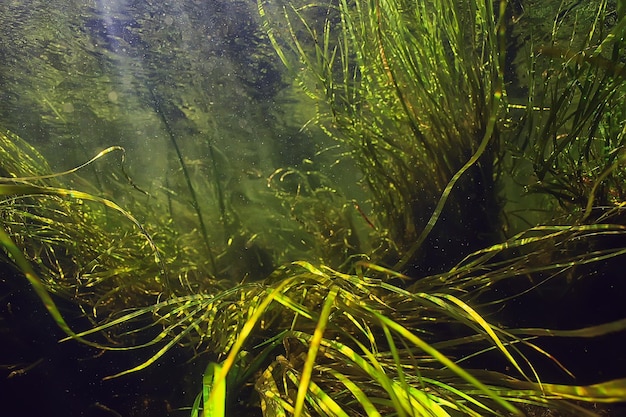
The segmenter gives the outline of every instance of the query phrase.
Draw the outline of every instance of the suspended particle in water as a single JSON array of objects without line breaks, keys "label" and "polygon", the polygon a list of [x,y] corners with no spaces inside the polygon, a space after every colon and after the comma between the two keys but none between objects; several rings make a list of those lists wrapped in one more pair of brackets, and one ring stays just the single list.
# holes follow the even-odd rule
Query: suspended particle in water
[{"label": "suspended particle in water", "polygon": [[112,91],[110,92],[109,92],[107,96],[109,101],[113,103],[117,103],[118,99],[118,95],[116,92]]}]

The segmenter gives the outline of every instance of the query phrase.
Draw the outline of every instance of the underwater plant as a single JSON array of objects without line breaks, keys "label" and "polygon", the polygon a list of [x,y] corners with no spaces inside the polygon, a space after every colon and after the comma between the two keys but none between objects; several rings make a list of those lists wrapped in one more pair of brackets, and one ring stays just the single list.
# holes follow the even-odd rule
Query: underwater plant
[{"label": "underwater plant", "polygon": [[[461,2],[449,1],[404,3],[392,1],[356,2],[341,1],[331,5],[295,1],[271,14],[260,0],[259,7],[269,26],[286,27],[285,34],[272,29],[269,33],[284,63],[296,73],[296,81],[317,104],[318,112],[314,119],[345,151],[344,158],[352,158],[363,174],[363,183],[371,193],[372,216],[393,246],[381,245],[384,251],[376,256],[387,264],[420,269],[417,274],[440,272],[451,265],[445,253],[450,250],[470,252],[500,240],[499,198],[496,183],[500,171],[502,122],[506,117],[506,99],[503,81],[505,43],[505,2]],[[289,54],[284,45],[290,45],[295,54]]]},{"label": "underwater plant", "polygon": [[[106,377],[113,378],[144,370],[177,348],[207,365],[190,415],[222,416],[259,408],[264,416],[303,415],[342,416],[450,416],[521,415],[534,408],[557,410],[574,415],[595,415],[588,404],[626,402],[626,375],[588,384],[572,380],[575,370],[544,347],[547,339],[587,340],[626,332],[626,317],[600,318],[596,322],[554,328],[545,323],[556,310],[542,294],[565,284],[573,286],[613,272],[626,253],[621,174],[624,115],[613,107],[623,90],[617,58],[601,55],[611,42],[620,42],[624,16],[607,35],[595,33],[608,9],[608,2],[600,2],[586,48],[596,41],[595,60],[563,49],[543,49],[558,69],[532,81],[538,83],[519,113],[506,93],[504,70],[507,25],[506,2],[448,1],[417,2],[383,1],[292,4],[277,12],[260,0],[258,8],[281,61],[300,74],[295,80],[316,102],[319,112],[314,121],[339,143],[343,158],[355,158],[372,201],[350,201],[333,187],[333,181],[315,168],[280,167],[267,180],[276,230],[269,236],[296,235],[296,239],[277,239],[273,254],[253,250],[245,263],[239,249],[251,250],[262,237],[247,230],[182,229],[171,217],[172,194],[148,194],[136,189],[122,162],[111,185],[126,196],[123,208],[79,176],[82,169],[123,148],[112,147],[75,169],[54,175],[43,156],[13,133],[0,132],[0,244],[7,251],[2,260],[22,271],[68,338],[105,350],[150,352],[128,369]],[[517,181],[529,161],[540,183],[521,184],[554,200],[539,224],[506,229],[505,219],[513,215],[505,193],[498,191],[508,173]],[[75,329],[62,315],[50,295],[72,301],[89,320],[89,328]],[[510,304],[538,294],[539,321],[530,310],[511,325]],[[178,158],[191,193],[199,183],[179,152]],[[242,196],[229,221],[254,210]],[[284,260],[301,252],[306,259]],[[546,371],[558,372],[559,377],[544,377]],[[201,220],[191,212],[189,224]],[[280,265],[265,273],[264,265]],[[208,245],[215,259],[206,259]]]},{"label": "underwater plant", "polygon": [[[597,218],[605,211],[623,201],[624,123],[624,78],[621,74],[620,54],[623,47],[624,20],[623,12],[609,10],[609,2],[602,1],[595,7],[589,25],[580,36],[573,36],[570,27],[565,23],[566,19],[577,20],[576,16],[560,13],[547,42],[530,39],[525,51],[531,54],[525,77],[528,81],[529,95],[524,107],[525,113],[511,141],[511,151],[519,165],[513,169],[519,172],[524,170],[523,165],[531,166],[535,181],[525,184],[531,191],[551,195],[558,204],[575,217],[572,221],[583,222],[590,220],[590,216]],[[613,27],[607,27],[608,16],[618,14],[619,20]]]},{"label": "underwater plant", "polygon": [[[502,244],[476,252],[447,273],[420,279],[407,289],[402,288],[413,278],[364,261],[357,262],[355,273],[347,274],[303,261],[283,266],[261,282],[244,283],[221,289],[217,284],[185,295],[166,294],[163,287],[153,303],[121,311],[118,306],[100,306],[102,298],[90,302],[99,310],[106,308],[114,313],[85,331],[76,332],[67,325],[47,294],[65,283],[38,265],[38,269],[57,281],[40,280],[31,265],[38,257],[23,253],[3,231],[2,243],[32,283],[61,327],[73,338],[107,350],[126,350],[159,346],[155,354],[136,366],[112,377],[143,370],[177,345],[187,346],[197,353],[210,352],[213,358],[204,374],[203,390],[192,409],[192,415],[222,415],[238,406],[234,396],[253,387],[258,393],[264,414],[385,415],[393,411],[405,415],[483,415],[520,414],[517,405],[557,408],[580,415],[594,415],[570,400],[602,402],[623,401],[625,379],[585,386],[544,383],[530,357],[543,356],[567,373],[566,368],[534,341],[541,337],[590,338],[622,331],[626,326],[624,319],[571,331],[540,328],[513,329],[493,324],[478,311],[486,306],[506,302],[491,295],[489,289],[500,282],[543,273],[553,276],[568,265],[580,267],[624,254],[625,248],[614,248],[583,254],[573,252],[557,262],[540,265],[544,245],[566,246],[569,241],[578,242],[626,232],[620,225],[587,225],[575,227],[536,227]],[[41,197],[55,189],[45,186],[23,185],[15,189],[8,186],[25,180],[4,179],[3,196],[38,198],[32,209],[44,209],[51,204]],[[518,377],[495,370],[469,370],[463,364],[477,357],[501,356]],[[116,344],[138,331],[128,329],[128,325],[147,315],[154,322],[141,331],[157,335],[141,345],[127,346]],[[107,285],[105,280],[88,286],[71,284],[77,294]],[[32,240],[27,247],[51,248],[54,241]],[[3,147],[15,152],[20,139],[6,135],[12,140]],[[121,288],[125,298],[148,290]],[[90,336],[106,333],[108,342],[93,341]],[[83,194],[67,191],[60,203]],[[507,252],[506,262],[493,260]],[[179,278],[191,278],[181,268]],[[111,237],[96,228],[90,231]],[[56,290],[58,297],[69,294]],[[60,225],[52,223],[60,235]],[[13,239],[22,233],[12,232]]]}]

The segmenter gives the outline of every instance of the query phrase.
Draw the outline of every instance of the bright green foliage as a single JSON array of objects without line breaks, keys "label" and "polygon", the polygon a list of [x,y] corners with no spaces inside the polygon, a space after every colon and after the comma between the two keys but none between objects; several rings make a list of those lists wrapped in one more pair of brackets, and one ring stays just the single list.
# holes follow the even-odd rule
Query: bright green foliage
[{"label": "bright green foliage", "polygon": [[[542,337],[591,338],[626,331],[626,319],[569,330],[507,327],[497,318],[498,309],[522,294],[540,292],[557,280],[572,284],[586,276],[588,270],[625,257],[623,210],[624,112],[618,105],[624,79],[619,58],[624,27],[623,16],[607,34],[600,23],[609,3],[602,1],[581,53],[553,43],[535,48],[530,63],[539,65],[536,54],[548,57],[550,66],[543,79],[534,73],[520,116],[509,104],[504,89],[505,2],[452,1],[341,0],[329,5],[293,4],[277,12],[259,0],[259,11],[281,62],[300,73],[297,81],[319,107],[315,119],[357,163],[372,199],[371,217],[354,201],[346,201],[323,173],[313,169],[278,168],[268,179],[272,205],[255,214],[273,229],[263,237],[237,223],[237,216],[252,215],[243,200],[215,216],[220,227],[184,231],[170,219],[172,200],[145,193],[133,184],[123,166],[108,170],[123,181],[109,181],[118,195],[126,193],[124,204],[116,203],[79,175],[121,147],[110,147],[85,164],[61,174],[53,174],[42,156],[15,135],[0,133],[0,244],[7,252],[2,260],[21,269],[67,337],[109,350],[154,349],[133,367],[108,378],[142,371],[174,348],[211,355],[191,415],[220,416],[233,414],[238,393],[253,385],[264,416],[518,416],[528,407],[544,407],[582,415],[594,415],[577,402],[626,402],[626,377],[585,386],[546,382],[534,358],[553,364],[569,377],[572,373],[540,345]],[[507,204],[499,204],[497,186],[508,173],[515,181],[528,166],[538,180],[526,186],[553,197],[564,208],[548,211],[545,225],[532,224],[525,230],[501,229],[501,219],[513,215]],[[83,331],[70,328],[54,304],[51,294],[74,301],[94,325]],[[273,258],[283,265],[263,275],[262,252],[250,251],[260,239],[281,235],[292,234],[292,240],[276,238]],[[441,237],[449,237],[440,272],[413,275],[427,260]],[[199,209],[195,186],[201,183],[180,152],[178,157],[195,209]],[[364,233],[352,221],[355,207],[371,231]],[[505,363],[506,374],[488,365],[493,358]],[[123,343],[142,333],[151,336],[135,345]],[[198,227],[199,211],[184,219]],[[251,262],[242,266],[241,253],[252,253]],[[220,155],[216,147],[210,161],[215,169]],[[469,368],[475,359],[485,359],[480,369]],[[303,259],[287,262],[288,257],[302,253]]]},{"label": "bright green foliage", "polygon": [[[556,21],[548,42],[530,44],[534,56],[528,74],[530,94],[525,105],[526,113],[511,145],[514,155],[519,158],[516,169],[522,171],[524,164],[531,164],[537,182],[528,184],[532,191],[550,194],[579,221],[588,221],[593,212],[594,219],[602,213],[594,208],[614,206],[624,200],[623,147],[625,143],[624,73],[620,58],[624,48],[623,42],[626,20],[622,19],[611,29],[607,29],[608,2],[600,1],[590,23],[586,23],[580,32]],[[577,19],[566,14],[563,18]]]},{"label": "bright green foliage", "polygon": [[[502,13],[493,10],[492,2],[456,1],[417,2],[383,1],[350,2],[343,0],[332,6],[294,2],[284,8],[284,17],[289,32],[281,35],[291,44],[299,62],[286,62],[290,67],[298,68],[298,83],[319,105],[316,121],[335,139],[344,145],[363,173],[363,182],[373,194],[374,217],[393,246],[383,245],[386,262],[414,263],[423,258],[417,252],[435,226],[436,221],[445,209],[446,227],[435,232],[435,239],[443,234],[455,236],[453,245],[469,245],[472,249],[491,242],[496,238],[499,222],[495,184],[500,144],[500,122],[503,118],[504,2],[495,2]],[[476,231],[480,229],[485,241],[476,241]],[[470,212],[464,209],[467,205],[478,207]],[[274,45],[279,34],[274,29]],[[261,0],[258,7],[266,14]],[[278,49],[282,57],[288,53]],[[443,252],[448,247],[441,242]]]}]

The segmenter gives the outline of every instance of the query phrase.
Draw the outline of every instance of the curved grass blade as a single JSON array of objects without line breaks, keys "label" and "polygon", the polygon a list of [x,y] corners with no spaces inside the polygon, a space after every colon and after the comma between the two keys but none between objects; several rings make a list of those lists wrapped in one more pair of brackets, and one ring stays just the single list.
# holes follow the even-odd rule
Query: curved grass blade
[{"label": "curved grass blade", "polygon": [[[288,285],[292,283],[288,278],[271,290],[267,289],[269,293],[261,303],[253,307],[251,314],[242,327],[235,342],[231,348],[227,358],[223,361],[222,366],[214,382],[213,386],[216,393],[219,393],[222,389],[221,384],[225,384],[228,373],[233,366],[242,347],[269,306],[274,300],[276,296],[282,292]],[[213,396],[213,391],[209,394]]]},{"label": "curved grass blade", "polygon": [[125,166],[126,150],[120,146],[111,146],[100,152],[88,161],[73,168],[62,172],[28,177],[10,178],[4,177],[0,177],[0,181],[31,181],[54,178],[72,174],[89,165],[110,153],[116,151],[122,152],[120,164],[123,175],[132,187],[144,194],[148,196],[148,193],[137,186],[127,172]]},{"label": "curved grass blade", "polygon": [[[501,374],[498,378],[504,381],[505,385],[513,387],[513,389],[492,388],[499,395],[514,398],[543,398],[544,403],[547,398],[554,399],[604,403],[611,403],[624,402],[626,398],[626,378],[617,379],[596,384],[584,386],[580,385],[569,385],[544,383],[540,386],[535,383],[517,380],[511,378],[503,379]],[[544,393],[540,396],[537,394]]]},{"label": "curved grass blade", "polygon": [[262,26],[269,39],[271,44],[279,58],[285,67],[290,70],[292,66],[286,57],[274,34],[274,30],[271,25],[263,4],[265,0],[258,0],[257,5],[260,18],[261,16]]},{"label": "curved grass blade", "polygon": [[264,416],[283,417],[287,415],[288,412],[293,415],[293,407],[281,397],[281,394],[273,374],[274,369],[278,363],[273,361],[262,373],[255,383],[255,388],[261,397],[261,408]]},{"label": "curved grass blade", "polygon": [[0,196],[14,196],[19,195],[24,196],[51,195],[66,198],[70,198],[95,202],[103,205],[116,211],[133,223],[147,240],[154,253],[155,258],[161,268],[163,275],[167,276],[165,264],[159,253],[159,251],[150,235],[139,221],[131,214],[112,201],[107,199],[83,192],[75,190],[52,187],[47,187],[28,184],[16,183],[18,184],[0,184]]},{"label": "curved grass blade", "polygon": [[562,330],[535,328],[522,328],[509,330],[510,333],[527,335],[540,336],[574,337],[592,338],[626,330],[626,318],[602,324],[579,329],[569,330]]},{"label": "curved grass blade", "polygon": [[22,253],[2,227],[0,227],[0,243],[9,253],[29,282],[44,305],[46,309],[60,328],[68,335],[72,338],[80,341],[92,347],[101,348],[99,344],[91,342],[77,335],[70,327],[65,320],[40,279],[28,261]]},{"label": "curved grass blade", "polygon": [[514,415],[523,416],[521,412],[500,396],[496,394],[485,385],[467,371],[456,364],[429,344],[424,341],[413,333],[391,319],[366,306],[362,307],[367,310],[383,324],[396,332],[402,337],[409,341],[429,355],[451,370],[460,377],[479,389],[483,393],[503,408]]},{"label": "curved grass blade", "polygon": [[328,369],[327,372],[329,373],[342,383],[352,394],[366,413],[368,417],[382,417],[380,413],[373,404],[365,393],[359,387],[356,383],[351,380],[348,376],[344,375],[340,372],[332,369]]},{"label": "curved grass blade", "polygon": [[498,349],[525,379],[530,380],[512,355],[492,329],[491,325],[485,321],[483,317],[465,303],[453,296],[448,294],[438,294],[438,296],[450,301],[460,308],[469,315],[469,318],[480,326],[486,333]]},{"label": "curved grass blade", "polygon": [[205,371],[203,378],[203,387],[202,394],[204,402],[203,403],[203,408],[202,417],[225,417],[226,389],[227,389],[226,382],[218,383],[218,376],[221,371],[222,365],[214,362],[210,362]]},{"label": "curved grass blade", "polygon": [[[318,415],[323,415],[337,417],[349,417],[349,416],[336,401],[335,401],[314,382],[309,379],[305,393],[310,392],[310,395],[305,395],[305,399],[315,408],[318,410]],[[298,380],[298,377],[292,372],[288,372],[287,375],[299,387],[298,392],[300,394],[300,387],[302,387],[302,374]],[[294,415],[302,415],[302,408],[299,414],[294,413]]]},{"label": "curved grass blade", "polygon": [[296,400],[294,416],[299,417],[302,413],[306,394],[309,389],[309,384],[312,383],[311,378],[317,355],[323,336],[334,301],[339,291],[338,287],[333,286],[327,295],[312,338],[309,347],[307,355],[300,378]]},{"label": "curved grass blade", "polygon": [[[401,360],[394,340],[388,327],[383,324],[382,328],[389,346],[395,365],[395,369],[398,374],[399,384],[398,396],[407,397],[412,405],[412,411],[420,414],[419,415],[438,417],[451,417],[448,413],[443,410],[443,408],[422,391],[411,386],[407,381]],[[421,379],[418,374],[417,378],[419,383]]]},{"label": "curved grass blade", "polygon": [[[196,319],[175,336],[152,356],[141,364],[134,367],[112,375],[102,378],[106,380],[112,379],[138,371],[146,368],[155,362],[183,339],[200,325],[205,322],[210,311],[206,311],[208,312]],[[164,331],[156,337],[164,338],[166,334]],[[221,389],[220,385],[217,389]],[[122,350],[126,350],[123,347]]]}]

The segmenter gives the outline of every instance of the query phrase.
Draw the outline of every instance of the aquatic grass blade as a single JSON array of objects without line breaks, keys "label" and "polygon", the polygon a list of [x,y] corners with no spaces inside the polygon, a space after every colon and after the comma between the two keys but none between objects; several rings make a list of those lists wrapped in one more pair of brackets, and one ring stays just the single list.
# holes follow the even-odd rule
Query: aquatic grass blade
[{"label": "aquatic grass blade", "polygon": [[[213,386],[215,391],[219,393],[223,388],[219,385],[225,384],[228,373],[232,368],[241,349],[266,310],[274,300],[277,294],[280,294],[291,282],[288,278],[270,290],[268,288],[267,293],[262,302],[252,308],[250,316],[243,325],[228,355],[222,364]],[[213,391],[211,391],[211,396]]]},{"label": "aquatic grass blade", "polygon": [[340,372],[329,368],[328,372],[346,387],[352,394],[366,413],[367,417],[382,417],[381,413],[378,411],[372,402],[364,392],[359,387],[356,383],[351,380],[348,376],[344,375]]},{"label": "aquatic grass blade", "polygon": [[363,307],[366,309],[383,324],[396,332],[402,337],[409,341],[437,360],[456,374],[479,389],[483,393],[503,408],[514,415],[523,415],[519,410],[501,397],[497,395],[481,382],[467,371],[456,364],[413,333],[389,318],[367,307]]},{"label": "aquatic grass blade", "polygon": [[337,287],[332,287],[327,295],[318,319],[314,333],[310,343],[307,355],[300,378],[296,400],[294,416],[299,417],[302,413],[306,394],[309,389],[309,384],[312,383],[311,376],[316,362],[316,358],[331,311],[336,297],[339,291]]},{"label": "aquatic grass blade", "polygon": [[92,346],[99,347],[98,345],[80,337],[72,330],[63,317],[55,303],[46,289],[45,286],[21,251],[12,240],[2,227],[0,227],[0,243],[8,252],[12,257],[18,267],[27,279],[44,305],[46,309],[57,324],[66,334],[75,339]]},{"label": "aquatic grass blade", "polygon": [[95,202],[103,205],[114,210],[119,213],[135,225],[146,239],[153,251],[155,258],[161,267],[163,275],[166,276],[166,271],[165,264],[153,239],[143,226],[132,214],[125,210],[114,202],[110,200],[87,193],[75,190],[52,187],[38,186],[25,183],[18,183],[16,184],[0,184],[0,195],[5,196],[26,196],[49,195],[58,196],[64,198],[70,198],[80,200],[85,200]]},{"label": "aquatic grass blade", "polygon": [[218,376],[221,372],[222,365],[214,362],[210,362],[205,371],[203,378],[203,388],[202,392],[203,402],[203,406],[202,417],[225,417],[225,410],[227,386],[225,381],[218,381]]},{"label": "aquatic grass blade", "polygon": [[[307,387],[304,398],[306,400],[318,411],[318,415],[342,417],[349,417],[349,415],[344,411],[340,405],[336,402],[313,381],[309,380],[306,385]],[[302,385],[302,374],[299,379],[293,372],[288,372],[287,375],[299,388],[299,393]],[[304,409],[301,409],[300,414],[293,413],[296,415],[302,415]]]},{"label": "aquatic grass blade", "polygon": [[[398,382],[393,386],[397,386],[397,395],[408,399],[412,405],[411,412],[419,415],[437,417],[451,417],[448,413],[444,411],[440,404],[434,401],[420,389],[411,386],[407,381],[401,360],[393,337],[388,327],[383,324],[382,329],[390,349],[395,365],[395,370],[398,375]],[[417,375],[418,384],[420,380],[419,375]],[[418,373],[418,368],[414,370]]]}]

